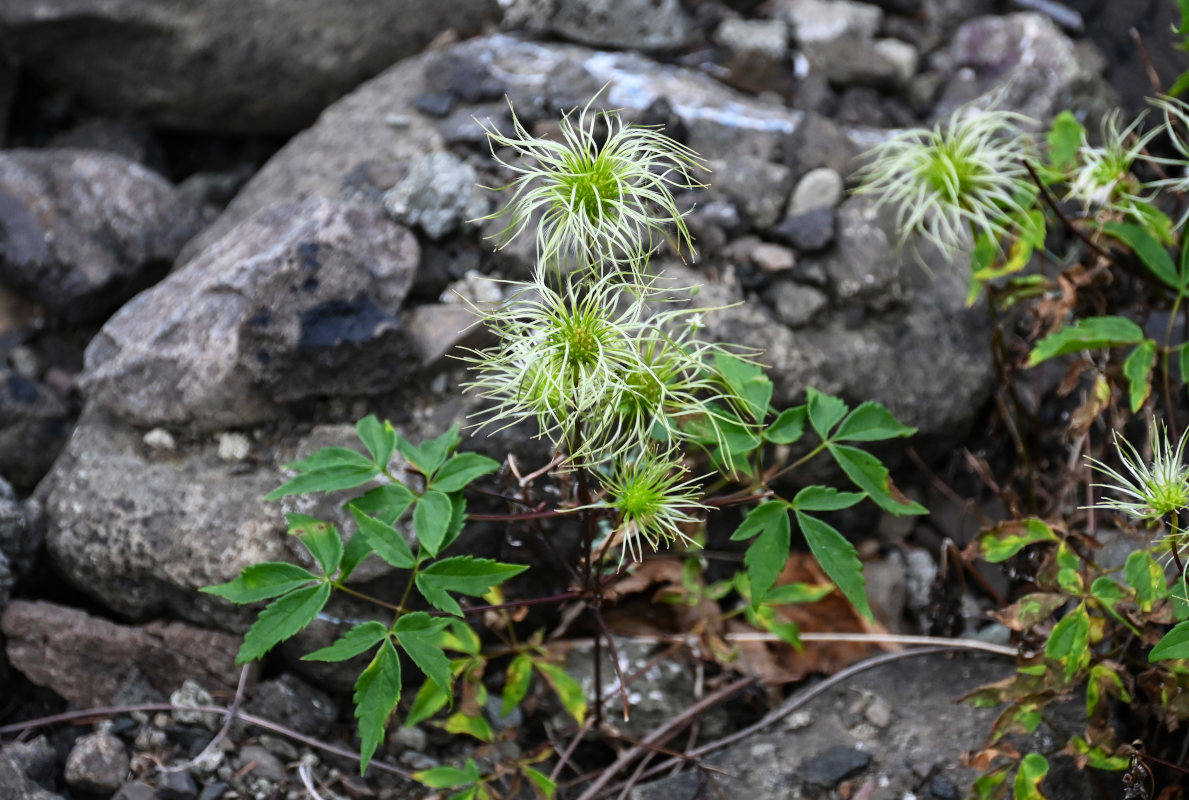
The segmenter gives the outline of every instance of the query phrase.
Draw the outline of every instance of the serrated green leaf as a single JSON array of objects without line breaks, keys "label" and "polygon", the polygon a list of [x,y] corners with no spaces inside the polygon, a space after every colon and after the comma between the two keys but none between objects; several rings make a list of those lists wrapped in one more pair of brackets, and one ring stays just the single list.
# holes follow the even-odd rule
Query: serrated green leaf
[{"label": "serrated green leaf", "polygon": [[356,682],[353,698],[360,739],[361,774],[365,773],[367,766],[383,738],[388,719],[398,704],[402,689],[400,659],[390,639],[385,639],[370,664],[362,672]]},{"label": "serrated green leaf", "polygon": [[370,490],[349,503],[369,515],[391,526],[396,524],[410,505],[416,500],[416,495],[407,487],[399,483],[386,483]]},{"label": "serrated green leaf", "polygon": [[441,643],[444,649],[451,650],[478,657],[482,649],[482,642],[471,626],[465,620],[455,618],[450,620],[449,631],[442,635]]},{"label": "serrated green leaf", "polygon": [[1090,595],[1104,605],[1113,609],[1116,604],[1128,596],[1128,592],[1116,581],[1111,576],[1103,575],[1094,580],[1090,588]]},{"label": "serrated green leaf", "polygon": [[366,652],[387,636],[389,630],[379,621],[369,621],[356,625],[331,645],[303,656],[301,660],[332,662],[344,661]]},{"label": "serrated green leaf", "polygon": [[780,500],[768,500],[751,509],[731,537],[731,541],[738,541],[750,538],[779,523],[780,518],[787,517],[787,504]]},{"label": "serrated green leaf", "polygon": [[787,511],[782,506],[781,513],[772,520],[748,547],[744,557],[744,562],[752,589],[752,606],[758,606],[760,601],[775,584],[776,580],[789,558],[791,539],[791,527]]},{"label": "serrated green leaf", "polygon": [[434,618],[424,612],[410,612],[402,615],[396,622],[393,628],[400,646],[421,671],[430,679],[440,686],[449,687],[451,683],[450,663],[439,643],[439,635],[449,622],[447,618]]},{"label": "serrated green leaf", "polygon": [[834,586],[827,584],[811,584],[803,582],[794,582],[775,586],[761,600],[762,605],[778,605],[808,603],[817,602],[829,594],[834,590]]},{"label": "serrated green leaf", "polygon": [[889,472],[879,459],[864,450],[845,445],[829,444],[828,450],[842,469],[853,482],[867,493],[870,498],[884,510],[897,516],[927,514],[927,510],[917,502],[894,496]]},{"label": "serrated green leaf", "polygon": [[1015,800],[1046,800],[1040,787],[1049,769],[1048,761],[1042,754],[1033,752],[1024,756],[1020,763],[1013,785]]},{"label": "serrated green leaf", "polygon": [[1072,167],[1076,160],[1078,151],[1085,137],[1085,129],[1070,111],[1066,110],[1056,116],[1047,135],[1049,164],[1056,169],[1064,171]]},{"label": "serrated green leaf", "polygon": [[763,432],[762,436],[765,440],[774,444],[791,444],[797,441],[802,437],[807,417],[807,406],[802,405],[786,409],[780,413],[769,427]]},{"label": "serrated green leaf", "polygon": [[1088,658],[1088,640],[1090,629],[1090,621],[1084,602],[1063,617],[1054,627],[1045,646],[1045,657],[1063,664],[1066,681],[1070,681]]},{"label": "serrated green leaf", "polygon": [[969,796],[970,800],[1001,800],[1006,796],[1007,779],[1010,765],[1004,765],[977,778],[972,785]]},{"label": "serrated green leaf", "polygon": [[499,462],[480,454],[467,452],[455,455],[448,460],[435,475],[429,488],[445,493],[459,491],[478,477],[494,472],[499,469]]},{"label": "serrated green leaf", "polygon": [[390,565],[402,569],[412,569],[416,563],[413,552],[399,531],[378,519],[373,519],[352,503],[350,510],[357,524],[360,534],[377,554]]},{"label": "serrated green leaf", "polygon": [[331,593],[330,583],[322,583],[293,591],[272,602],[261,611],[256,621],[245,635],[243,643],[237,655],[236,663],[241,664],[260,658],[278,643],[291,637],[308,625],[324,607]]},{"label": "serrated green leaf", "polygon": [[793,509],[804,511],[830,511],[841,510],[852,507],[866,497],[865,493],[857,492],[840,492],[832,487],[813,485],[801,489],[794,498],[791,504]]},{"label": "serrated green leaf", "polygon": [[990,563],[1001,563],[1015,555],[1026,546],[1041,542],[1055,542],[1059,541],[1057,536],[1049,526],[1041,520],[1034,518],[1004,522],[979,534],[977,539],[981,557]]},{"label": "serrated green leaf", "polygon": [[448,691],[440,686],[436,682],[427,679],[419,689],[404,723],[409,726],[416,725],[434,715],[450,701],[450,695]]},{"label": "serrated green leaf", "polygon": [[397,447],[405,458],[413,467],[426,476],[430,476],[440,468],[449,454],[460,444],[461,438],[458,424],[437,438],[424,441],[418,448],[402,438],[397,438]]},{"label": "serrated green leaf", "polygon": [[917,429],[900,423],[882,404],[869,401],[859,405],[845,417],[831,438],[835,441],[860,441],[865,442],[886,440],[891,438],[906,437],[915,434]]},{"label": "serrated green leaf", "polygon": [[542,772],[531,767],[522,765],[521,769],[537,791],[539,797],[545,800],[553,800],[556,795],[557,784]]},{"label": "serrated green leaf", "polygon": [[768,413],[773,387],[772,381],[764,375],[761,366],[723,353],[716,353],[714,357],[715,367],[735,393],[745,402],[748,409],[757,422],[762,422]]},{"label": "serrated green leaf", "polygon": [[466,512],[466,500],[461,491],[448,495],[451,503],[451,515],[450,522],[440,547],[442,552],[451,546],[461,533],[467,517]]},{"label": "serrated green leaf", "polygon": [[1164,569],[1148,552],[1137,550],[1129,554],[1124,567],[1124,576],[1127,584],[1135,590],[1137,604],[1142,612],[1147,613],[1151,611],[1155,603],[1167,596],[1168,592]]},{"label": "serrated green leaf", "polygon": [[373,552],[371,545],[363,535],[357,531],[347,542],[340,564],[340,572],[338,578],[339,583],[346,582],[355,569],[367,556]]},{"label": "serrated green leaf", "polygon": [[415,506],[413,518],[416,535],[424,550],[431,556],[437,555],[449,529],[454,507],[449,498],[442,492],[431,490],[424,493]]},{"label": "serrated green leaf", "polygon": [[828,438],[828,434],[834,427],[847,413],[848,407],[841,399],[819,392],[811,387],[807,390],[808,404],[808,416],[811,424],[816,433],[824,440]]},{"label": "serrated green leaf", "polygon": [[302,567],[284,562],[263,562],[245,567],[237,577],[231,581],[223,584],[201,587],[198,591],[218,596],[237,604],[248,604],[286,594],[320,578]]},{"label": "serrated green leaf", "polygon": [[343,553],[343,545],[341,537],[334,525],[304,514],[292,513],[287,514],[288,533],[299,539],[327,576],[331,578],[338,569]]},{"label": "serrated green leaf", "polygon": [[1116,316],[1101,316],[1079,320],[1078,322],[1040,340],[1029,355],[1028,366],[1033,367],[1044,361],[1057,356],[1083,350],[1138,343],[1145,339],[1142,329],[1131,320]]},{"label": "serrated green leaf", "polygon": [[534,666],[550,686],[561,702],[564,709],[580,726],[584,721],[588,710],[586,698],[579,683],[559,666],[541,661],[535,661]]},{"label": "serrated green leaf", "polygon": [[765,604],[758,607],[746,606],[745,614],[750,624],[759,629],[774,634],[782,641],[792,646],[798,650],[803,650],[803,643],[799,634],[799,629],[794,623],[777,620],[773,607]]},{"label": "serrated green leaf", "polygon": [[1184,286],[1180,281],[1179,271],[1174,265],[1172,259],[1164,245],[1144,227],[1133,223],[1110,221],[1103,224],[1101,229],[1104,233],[1117,239],[1131,248],[1149,270],[1160,280],[1173,289],[1184,291]]},{"label": "serrated green leaf", "polygon": [[369,415],[358,421],[356,428],[356,432],[378,466],[386,468],[392,458],[395,448],[397,435],[391,424],[386,421],[382,422],[373,415]]},{"label": "serrated green leaf", "polygon": [[532,658],[526,653],[520,653],[512,661],[507,668],[502,696],[501,711],[501,716],[506,717],[517,707],[527,694],[531,684],[532,666]]},{"label": "serrated green leaf", "polygon": [[1153,647],[1149,654],[1149,662],[1168,659],[1182,659],[1189,658],[1189,620],[1177,624]]},{"label": "serrated green leaf", "polygon": [[874,620],[867,600],[861,562],[853,545],[834,528],[825,522],[797,511],[796,516],[800,529],[816,559],[826,573],[865,619]]},{"label": "serrated green leaf", "polygon": [[493,586],[498,585],[525,570],[527,566],[501,563],[490,559],[480,559],[469,556],[458,556],[433,563],[415,577],[416,586],[428,602],[436,608],[461,616],[461,606],[446,592],[454,592],[471,596],[482,596]]},{"label": "serrated green leaf", "polygon": [[464,770],[449,766],[441,766],[413,773],[413,778],[417,781],[430,788],[452,788],[477,783],[481,778],[478,768],[474,760],[467,758]]},{"label": "serrated green leaf", "polygon": [[1123,365],[1123,373],[1128,383],[1129,404],[1132,413],[1138,412],[1150,394],[1151,386],[1151,375],[1156,355],[1156,343],[1152,340],[1146,338],[1132,352],[1126,359]]},{"label": "serrated green leaf", "polygon": [[369,457],[355,450],[344,447],[325,447],[302,459],[282,465],[285,469],[301,473],[311,472],[338,467],[356,467],[362,469],[376,466]]},{"label": "serrated green leaf", "polygon": [[291,495],[318,492],[328,492],[357,487],[367,483],[377,477],[379,469],[368,461],[368,466],[337,465],[302,473],[265,496],[266,501],[276,500]]}]

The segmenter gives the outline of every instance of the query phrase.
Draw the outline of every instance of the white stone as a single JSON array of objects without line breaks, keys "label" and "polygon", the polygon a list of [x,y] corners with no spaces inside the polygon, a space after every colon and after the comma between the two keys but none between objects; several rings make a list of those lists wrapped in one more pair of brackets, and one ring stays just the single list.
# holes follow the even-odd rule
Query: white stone
[{"label": "white stone", "polygon": [[218,457],[225,461],[244,461],[250,453],[251,447],[250,440],[244,434],[235,432],[225,432],[218,435]]},{"label": "white stone", "polygon": [[831,208],[836,207],[842,198],[843,188],[843,179],[836,171],[827,167],[823,167],[807,172],[798,182],[793,191],[787,216],[792,216],[819,208],[826,207]]},{"label": "white stone", "polygon": [[840,39],[873,39],[882,24],[884,12],[878,6],[847,0],[782,0],[773,6],[772,13],[774,17],[785,20],[791,27],[791,33],[799,44],[835,42]]},{"label": "white stone", "polygon": [[749,20],[738,18],[726,18],[715,31],[715,40],[721,47],[735,54],[748,55],[756,55],[773,60],[783,59],[788,50],[789,38],[788,24],[780,20]]},{"label": "white stone", "polygon": [[919,62],[919,53],[916,47],[906,42],[896,39],[886,38],[877,40],[873,47],[874,52],[883,59],[887,65],[892,76],[899,85],[903,85],[909,82],[916,74]]},{"label": "white stone", "polygon": [[155,450],[175,450],[177,445],[174,437],[169,431],[161,427],[157,427],[150,430],[144,434],[143,439],[144,444],[148,447]]}]

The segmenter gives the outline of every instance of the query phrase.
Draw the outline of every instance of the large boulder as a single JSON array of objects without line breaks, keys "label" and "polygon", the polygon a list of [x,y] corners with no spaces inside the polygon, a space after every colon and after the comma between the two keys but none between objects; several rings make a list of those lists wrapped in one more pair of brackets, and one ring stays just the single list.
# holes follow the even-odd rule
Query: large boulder
[{"label": "large boulder", "polygon": [[0,50],[18,54],[29,69],[82,98],[92,107],[120,115],[133,115],[161,125],[191,129],[290,133],[307,125],[324,106],[397,60],[418,52],[447,28],[467,37],[496,18],[497,4],[489,0],[251,0],[107,0],[80,3],[76,0],[0,0]]},{"label": "large boulder", "polygon": [[98,321],[166,272],[183,245],[202,225],[198,209],[181,197],[165,179],[134,162],[115,154],[69,149],[0,151],[0,280],[37,300],[51,315],[69,323]]},{"label": "large boulder", "polygon": [[282,204],[261,211],[162,282],[135,298],[110,319],[88,348],[82,385],[88,399],[143,427],[170,426],[210,431],[253,425],[274,416],[279,405],[311,397],[366,394],[390,390],[405,383],[405,368],[417,359],[397,312],[413,280],[419,253],[413,234],[388,219],[381,209],[311,197],[300,203]]}]

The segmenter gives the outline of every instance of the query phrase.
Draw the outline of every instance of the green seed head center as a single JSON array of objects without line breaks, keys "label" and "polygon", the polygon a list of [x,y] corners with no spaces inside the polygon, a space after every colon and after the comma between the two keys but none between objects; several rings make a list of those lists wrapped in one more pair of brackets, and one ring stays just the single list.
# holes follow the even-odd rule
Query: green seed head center
[{"label": "green seed head center", "polygon": [[592,222],[597,222],[603,219],[613,219],[615,206],[619,200],[622,192],[620,183],[616,178],[613,165],[604,157],[574,159],[567,173],[562,173],[561,180],[562,186],[566,194],[566,201],[572,204],[572,208]]}]

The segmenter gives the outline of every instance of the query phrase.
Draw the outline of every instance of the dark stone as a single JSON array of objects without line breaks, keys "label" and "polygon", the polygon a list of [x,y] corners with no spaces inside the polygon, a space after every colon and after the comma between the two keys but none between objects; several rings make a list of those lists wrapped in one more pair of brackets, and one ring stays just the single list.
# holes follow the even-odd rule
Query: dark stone
[{"label": "dark stone", "polygon": [[156,800],[195,800],[198,794],[198,788],[194,780],[186,771],[167,771],[160,774],[157,779],[156,786]]},{"label": "dark stone", "polygon": [[858,152],[857,146],[853,145],[841,127],[831,119],[820,114],[809,112],[794,131],[781,141],[780,156],[783,163],[791,168],[797,179],[814,169],[828,167],[843,176],[852,172],[853,161]]},{"label": "dark stone", "polygon": [[506,91],[505,85],[491,71],[488,65],[470,53],[461,56],[455,52],[430,54],[427,59],[424,70],[425,85],[431,90],[428,94],[441,94],[456,97],[467,103],[473,103],[502,98]]},{"label": "dark stone", "polygon": [[802,777],[808,782],[826,788],[832,788],[846,778],[866,768],[871,762],[871,755],[866,752],[843,746],[834,746],[817,755],[806,759],[802,765]]},{"label": "dark stone", "polygon": [[231,788],[228,784],[221,782],[215,782],[206,785],[199,794],[197,800],[218,800],[223,797],[224,793]]},{"label": "dark stone", "polygon": [[338,717],[338,707],[331,698],[290,673],[285,673],[276,679],[262,682],[254,689],[254,698],[245,705],[245,711],[286,726],[310,736],[323,736]]},{"label": "dark stone", "polygon": [[112,796],[111,800],[158,800],[158,797],[154,791],[153,788],[139,781],[134,781],[124,785]]},{"label": "dark stone", "polygon": [[421,112],[434,117],[447,117],[453,109],[455,102],[455,95],[450,91],[424,93],[415,100],[415,107]]},{"label": "dark stone", "polygon": [[10,759],[0,753],[0,797],[7,798],[19,798],[19,800],[65,800],[62,795],[45,790],[31,779],[24,775],[16,764]]},{"label": "dark stone", "polygon": [[46,474],[64,445],[73,425],[74,415],[66,401],[52,388],[34,381],[4,367],[0,367],[0,475],[20,491],[28,491]]},{"label": "dark stone", "polygon": [[788,217],[769,230],[771,234],[779,240],[790,245],[800,252],[805,253],[820,251],[829,246],[834,240],[835,212],[833,208],[819,207]]},{"label": "dark stone", "polygon": [[959,800],[960,796],[960,792],[957,786],[947,777],[939,774],[934,776],[930,781],[929,785],[929,789],[932,795],[939,800]]}]

